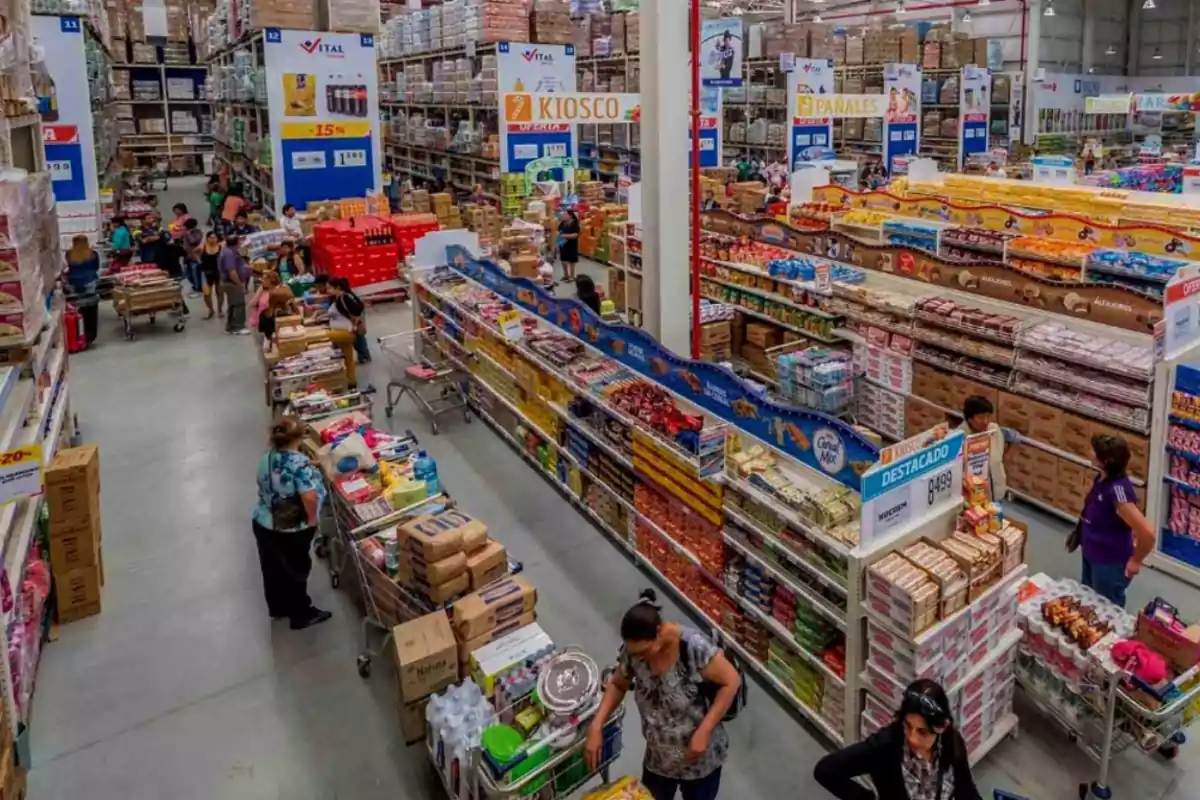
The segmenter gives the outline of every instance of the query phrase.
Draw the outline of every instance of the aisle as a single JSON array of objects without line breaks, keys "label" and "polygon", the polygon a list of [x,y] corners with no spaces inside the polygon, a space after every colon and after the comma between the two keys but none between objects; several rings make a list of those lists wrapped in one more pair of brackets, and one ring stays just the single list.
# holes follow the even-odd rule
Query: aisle
[{"label": "aisle", "polygon": [[[103,309],[100,348],[71,359],[72,381],[85,439],[101,444],[106,582],[103,615],[62,628],[61,639],[45,649],[34,707],[30,797],[102,800],[253,798],[321,799],[441,798],[420,748],[405,748],[399,737],[392,672],[383,659],[369,682],[358,678],[353,661],[359,650],[359,616],[345,593],[332,591],[319,564],[309,587],[317,603],[336,612],[331,623],[300,633],[267,619],[248,520],[254,497],[253,470],[265,445],[267,421],[258,362],[247,339],[225,336],[218,322],[195,320],[182,335],[161,324],[132,344],[121,341],[115,316]],[[427,425],[404,405],[397,409],[394,429],[412,428],[436,458],[445,484],[522,561],[540,593],[539,620],[558,643],[581,645],[602,660],[615,656],[619,618],[644,586],[655,585],[484,425],[447,419],[442,436],[429,437]],[[826,745],[755,680],[748,709],[731,728],[733,746],[720,797],[741,800],[826,796],[811,781],[811,770]],[[1073,798],[1075,784],[1095,772],[1089,762],[1031,712],[1023,714],[1021,739],[1004,743],[977,772],[982,788],[1008,787],[1037,800]],[[1147,800],[1200,798],[1200,773],[1187,762],[1200,751],[1190,743],[1172,767],[1133,754],[1117,762],[1112,781],[1117,796]],[[1063,526],[1034,518],[1030,569],[1075,574],[1076,561],[1062,551]],[[1148,570],[1131,589],[1131,604],[1161,591],[1192,614],[1200,613],[1200,594]],[[369,316],[372,336],[407,327],[409,307],[381,305]],[[635,713],[627,722],[625,751],[617,772],[636,772],[641,758]],[[382,389],[388,366],[376,347],[376,360],[364,373]],[[689,619],[668,601],[668,616]]]}]

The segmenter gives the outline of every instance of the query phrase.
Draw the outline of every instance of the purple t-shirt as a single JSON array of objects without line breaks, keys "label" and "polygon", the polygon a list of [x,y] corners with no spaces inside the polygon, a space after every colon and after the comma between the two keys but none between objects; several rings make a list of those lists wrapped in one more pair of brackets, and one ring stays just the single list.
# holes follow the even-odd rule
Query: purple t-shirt
[{"label": "purple t-shirt", "polygon": [[1137,503],[1133,485],[1127,476],[1113,479],[1097,478],[1088,494],[1081,517],[1081,533],[1083,557],[1091,562],[1101,564],[1123,564],[1134,554],[1132,529],[1117,514],[1118,503]]}]

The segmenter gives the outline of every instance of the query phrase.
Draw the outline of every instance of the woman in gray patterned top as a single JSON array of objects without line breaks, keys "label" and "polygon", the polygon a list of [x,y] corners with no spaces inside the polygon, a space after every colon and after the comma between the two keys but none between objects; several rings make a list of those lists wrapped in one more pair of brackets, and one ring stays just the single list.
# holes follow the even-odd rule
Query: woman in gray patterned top
[{"label": "woman in gray patterned top", "polygon": [[[721,769],[729,750],[729,740],[721,721],[736,697],[741,679],[737,671],[710,639],[694,629],[663,621],[653,590],[642,591],[641,600],[626,612],[621,624],[622,646],[617,670],[607,685],[601,703],[588,732],[585,753],[589,764],[594,768],[602,751],[603,724],[632,686],[641,718],[646,746],[642,782],[656,800],[673,800],[679,790],[684,800],[713,800],[718,794]],[[701,691],[703,682],[716,686],[715,696],[709,703]]]}]

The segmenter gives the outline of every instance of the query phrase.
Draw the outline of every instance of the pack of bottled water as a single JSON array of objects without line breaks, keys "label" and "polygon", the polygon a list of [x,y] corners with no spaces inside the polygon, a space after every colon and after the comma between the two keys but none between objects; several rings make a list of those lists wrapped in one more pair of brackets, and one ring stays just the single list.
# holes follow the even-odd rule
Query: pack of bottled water
[{"label": "pack of bottled water", "polygon": [[443,694],[431,696],[426,708],[426,743],[435,766],[441,774],[445,785],[452,800],[473,800],[474,782],[471,777],[473,753],[480,745],[483,730],[494,722],[495,712],[484,696],[480,688],[471,678],[450,687]]}]

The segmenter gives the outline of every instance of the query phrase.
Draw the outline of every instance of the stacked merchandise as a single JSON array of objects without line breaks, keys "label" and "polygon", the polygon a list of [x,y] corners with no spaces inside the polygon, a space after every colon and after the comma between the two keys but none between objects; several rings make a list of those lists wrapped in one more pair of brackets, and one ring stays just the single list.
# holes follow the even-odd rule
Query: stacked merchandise
[{"label": "stacked merchandise", "polygon": [[[44,244],[52,247],[54,257],[59,253],[57,237],[51,242],[42,242],[42,215],[34,211],[45,204],[37,197],[41,191],[50,192],[36,176],[21,176],[0,181],[0,211],[3,215],[3,229],[0,233],[0,254],[4,255],[0,272],[3,281],[5,300],[0,318],[0,346],[17,345],[32,342],[45,323],[44,278],[47,268]],[[52,280],[58,275],[52,272]]]},{"label": "stacked merchandise", "polygon": [[395,626],[392,631],[396,672],[398,701],[397,706],[402,734],[406,743],[410,745],[425,739],[426,709],[432,695],[456,683],[459,678],[459,664],[456,645],[449,618],[444,611],[439,610]]},{"label": "stacked merchandise", "polygon": [[343,32],[375,34],[380,30],[380,0],[321,0],[320,30]]},{"label": "stacked merchandise", "polygon": [[267,360],[268,376],[268,402],[283,405],[294,392],[320,388],[334,392],[345,392],[347,388],[345,365],[341,351],[327,344],[312,346],[298,354]]},{"label": "stacked merchandise", "polygon": [[826,347],[815,346],[777,355],[775,374],[780,394],[794,404],[837,416],[847,412],[854,399],[854,364],[850,355],[845,350],[832,350]]},{"label": "stacked merchandise", "polygon": [[702,323],[700,327],[700,336],[699,359],[714,362],[727,361],[732,357],[732,328],[730,320]]},{"label": "stacked merchandise", "polygon": [[45,497],[49,513],[50,558],[54,580],[59,621],[65,623],[101,613],[100,590],[104,583],[103,564],[101,554],[99,451],[95,444],[61,451],[45,471]]},{"label": "stacked merchandise", "polygon": [[354,288],[396,279],[400,253],[391,219],[372,216],[351,216],[346,218],[321,222],[314,225],[311,238],[314,267],[320,272],[333,276],[346,277]]}]

